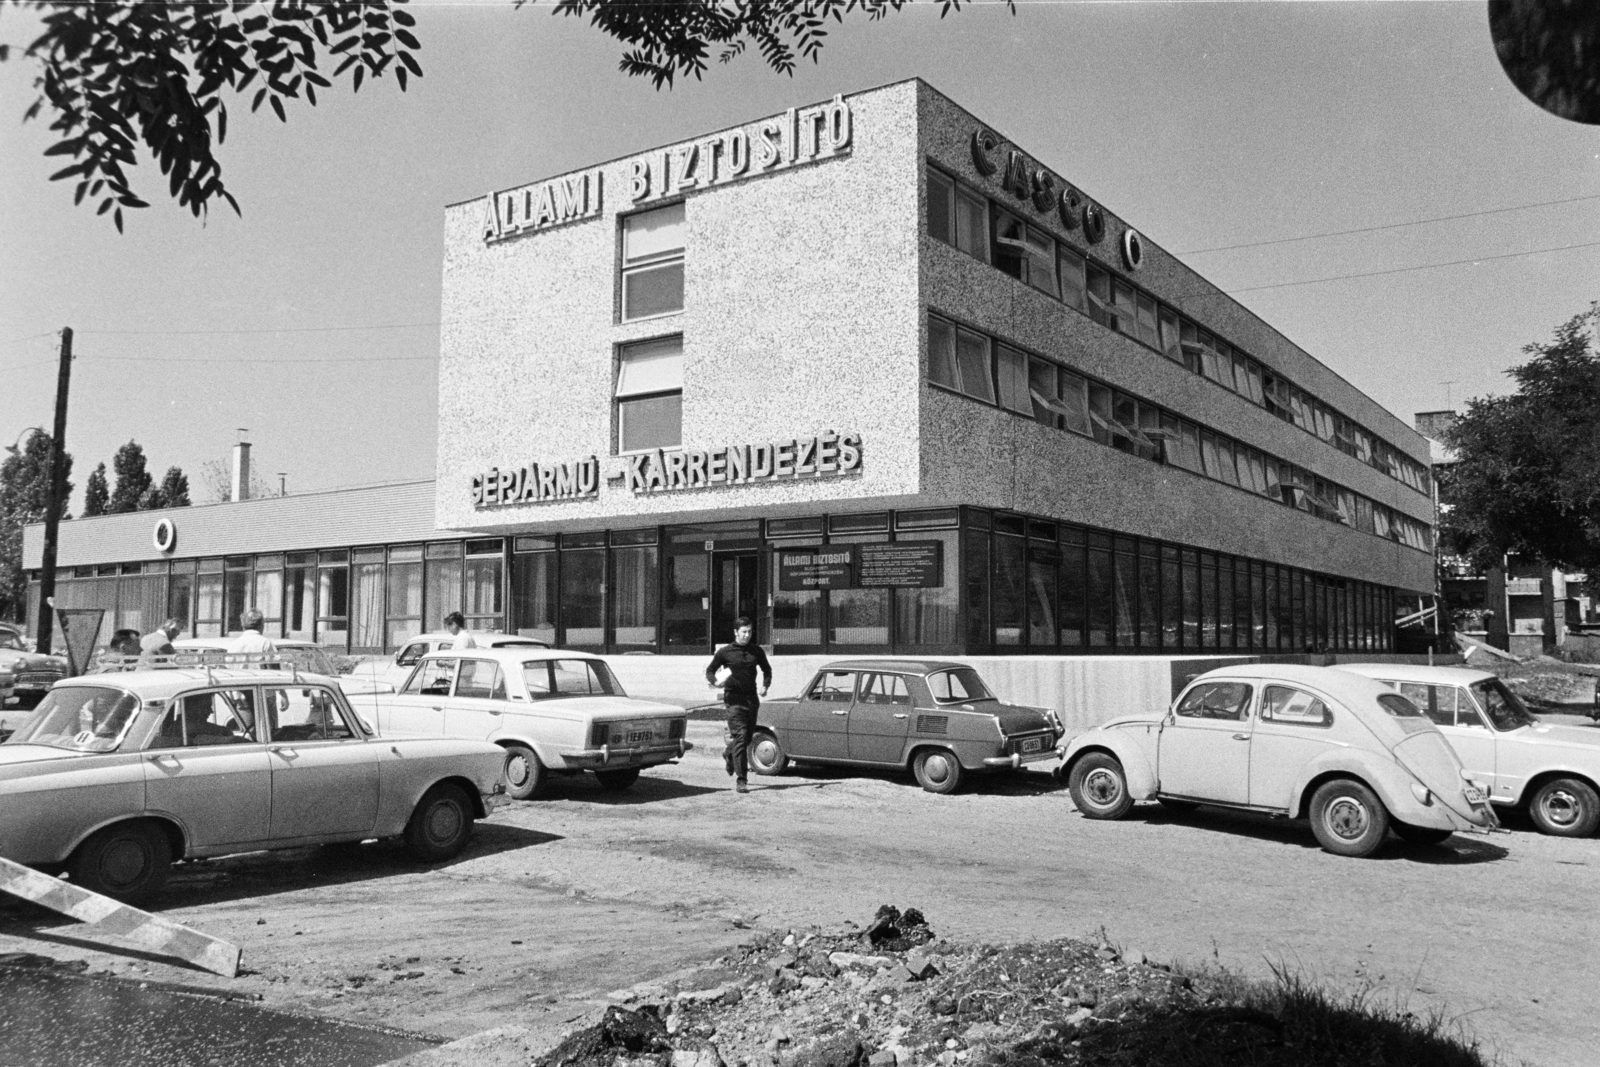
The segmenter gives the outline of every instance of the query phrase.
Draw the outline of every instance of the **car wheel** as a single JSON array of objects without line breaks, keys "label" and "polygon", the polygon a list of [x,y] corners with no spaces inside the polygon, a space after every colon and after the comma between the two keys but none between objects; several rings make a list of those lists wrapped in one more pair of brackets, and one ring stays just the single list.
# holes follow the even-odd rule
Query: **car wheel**
[{"label": "car wheel", "polygon": [[1375,793],[1361,782],[1345,779],[1326,782],[1317,789],[1311,800],[1310,819],[1315,837],[1324,849],[1335,854],[1354,857],[1365,857],[1376,851],[1383,842],[1390,821],[1388,813]]},{"label": "car wheel", "polygon": [[518,744],[504,745],[506,752],[504,775],[507,785],[507,794],[512,800],[531,800],[538,792],[545,778],[544,768],[535,752],[529,747]]},{"label": "car wheel", "polygon": [[747,749],[746,757],[750,769],[759,775],[770,776],[782,774],[789,766],[789,758],[781,743],[774,734],[768,731],[758,731],[752,739]]},{"label": "car wheel", "polygon": [[1442,844],[1453,835],[1454,830],[1420,827],[1394,820],[1391,825],[1396,835],[1406,842],[1418,845],[1430,846]]},{"label": "car wheel", "polygon": [[1167,797],[1158,797],[1158,802],[1161,806],[1174,813],[1183,814],[1194,812],[1200,806],[1197,802]]},{"label": "car wheel", "polygon": [[919,784],[928,792],[939,794],[951,794],[959,789],[963,776],[962,768],[957,758],[948,750],[933,748],[919,751],[913,761],[913,772]]},{"label": "car wheel", "polygon": [[1124,769],[1118,760],[1106,753],[1092,752],[1074,763],[1069,776],[1069,792],[1075,805],[1082,814],[1091,819],[1120,819],[1129,812],[1133,802],[1127,784]]},{"label": "car wheel", "polygon": [[630,768],[612,770],[596,771],[595,776],[602,788],[611,791],[622,791],[627,789],[635,783],[640,775],[640,768]]},{"label": "car wheel", "polygon": [[413,857],[423,862],[441,862],[458,856],[470,836],[473,824],[473,811],[468,797],[459,786],[449,783],[439,783],[429,789],[418,803],[405,829],[406,844]]},{"label": "car wheel", "polygon": [[1571,837],[1584,837],[1592,835],[1600,823],[1600,798],[1592,787],[1580,780],[1571,778],[1559,778],[1543,783],[1529,801],[1529,814],[1540,832],[1551,835]]},{"label": "car wheel", "polygon": [[149,898],[158,892],[166,881],[172,856],[170,843],[166,835],[148,823],[131,822],[108,827],[94,834],[77,849],[68,865],[72,882],[82,888],[126,902],[134,902]]}]

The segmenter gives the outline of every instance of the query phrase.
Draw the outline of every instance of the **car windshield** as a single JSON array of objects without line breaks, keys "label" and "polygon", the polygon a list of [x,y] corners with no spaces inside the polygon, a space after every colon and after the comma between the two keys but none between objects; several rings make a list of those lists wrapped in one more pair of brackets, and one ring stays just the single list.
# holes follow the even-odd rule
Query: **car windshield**
[{"label": "car windshield", "polygon": [[1517,695],[1498,679],[1489,679],[1473,684],[1472,690],[1478,701],[1488,715],[1495,730],[1505,732],[1533,724],[1537,721]]},{"label": "car windshield", "polygon": [[21,639],[20,635],[10,631],[0,631],[0,649],[6,649],[20,651],[27,651]]},{"label": "car windshield", "polygon": [[29,719],[9,740],[8,744],[37,744],[81,752],[108,752],[116,748],[126,727],[140,707],[140,701],[136,696],[123,690],[97,686],[67,686],[57,685],[48,692]]},{"label": "car windshield", "polygon": [[536,700],[563,697],[598,695],[627,696],[603,661],[580,659],[527,661],[522,666],[524,679],[530,698]]},{"label": "car windshield", "polygon": [[937,672],[926,677],[929,687],[935,701],[941,703],[953,703],[976,700],[992,699],[992,695],[975,670],[969,667],[961,667]]}]

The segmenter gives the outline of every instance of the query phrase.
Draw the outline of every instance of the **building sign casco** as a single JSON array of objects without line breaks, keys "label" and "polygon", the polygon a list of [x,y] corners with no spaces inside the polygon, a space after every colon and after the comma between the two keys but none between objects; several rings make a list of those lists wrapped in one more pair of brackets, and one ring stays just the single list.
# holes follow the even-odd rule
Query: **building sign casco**
[{"label": "building sign casco", "polygon": [[[695,192],[849,154],[853,140],[852,113],[842,95],[815,106],[788,109],[781,115],[683,144],[649,152],[623,161],[629,205]],[[597,217],[603,212],[603,168],[598,167],[489,194],[484,199],[482,235],[486,244]]]}]

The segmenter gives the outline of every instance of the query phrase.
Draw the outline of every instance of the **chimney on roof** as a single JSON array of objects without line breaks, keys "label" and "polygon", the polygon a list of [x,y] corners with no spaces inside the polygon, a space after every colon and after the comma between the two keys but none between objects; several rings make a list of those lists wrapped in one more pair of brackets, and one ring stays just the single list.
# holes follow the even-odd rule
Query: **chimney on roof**
[{"label": "chimney on roof", "polygon": [[241,440],[233,447],[231,500],[235,502],[246,500],[250,498],[250,455],[251,443]]},{"label": "chimney on roof", "polygon": [[1442,443],[1446,435],[1455,423],[1457,416],[1453,410],[1440,410],[1442,411],[1419,412],[1414,415],[1414,423],[1417,431],[1426,437]]}]

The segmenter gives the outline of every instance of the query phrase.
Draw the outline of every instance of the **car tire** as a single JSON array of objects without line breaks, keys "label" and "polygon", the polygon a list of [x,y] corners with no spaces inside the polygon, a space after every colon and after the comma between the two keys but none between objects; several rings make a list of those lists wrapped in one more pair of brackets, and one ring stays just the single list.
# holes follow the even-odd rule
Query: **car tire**
[{"label": "car tire", "polygon": [[1073,764],[1069,777],[1069,792],[1075,806],[1088,819],[1113,820],[1122,818],[1131,810],[1133,802],[1127,783],[1124,769],[1118,760],[1106,753],[1092,752]]},{"label": "car tire", "polygon": [[1568,837],[1585,837],[1593,835],[1600,824],[1600,797],[1593,788],[1581,780],[1573,778],[1557,778],[1544,783],[1533,793],[1528,806],[1529,814],[1537,829],[1544,834]]},{"label": "car tire", "polygon": [[414,858],[424,863],[435,863],[450,860],[460,853],[471,834],[473,826],[473,809],[465,791],[456,785],[444,781],[431,787],[417,804],[405,829],[404,836],[407,847]]},{"label": "car tire", "polygon": [[1200,806],[1198,802],[1162,796],[1157,798],[1160,805],[1164,808],[1176,814],[1187,814],[1196,811]]},{"label": "car tire", "polygon": [[147,822],[130,822],[107,827],[88,838],[73,854],[68,868],[72,882],[79,887],[125,902],[138,902],[154,896],[166,882],[172,857],[171,845],[165,833]]},{"label": "car tire", "polygon": [[916,779],[923,789],[931,793],[946,795],[954,793],[960,788],[963,778],[963,770],[957,757],[949,750],[938,748],[927,748],[919,751],[913,759],[912,769]]},{"label": "car tire", "polygon": [[632,786],[638,779],[641,773],[640,768],[619,769],[596,771],[595,776],[601,787],[609,791],[623,791]]},{"label": "car tire", "polygon": [[771,731],[761,730],[755,733],[750,742],[746,754],[747,762],[750,770],[759,775],[772,776],[784,773],[788,768],[790,760],[778,738]]},{"label": "car tire", "polygon": [[546,777],[544,768],[536,753],[527,746],[519,744],[508,744],[504,746],[506,753],[506,760],[503,772],[506,781],[508,797],[515,800],[530,800],[537,795]]},{"label": "car tire", "polygon": [[1382,845],[1391,819],[1376,794],[1363,783],[1349,779],[1337,779],[1325,783],[1314,792],[1310,805],[1310,823],[1317,841],[1325,850],[1338,855],[1357,857],[1368,857]]},{"label": "car tire", "polygon": [[1442,844],[1453,835],[1454,830],[1421,827],[1393,820],[1391,826],[1398,837],[1409,843],[1424,846],[1433,846]]}]

